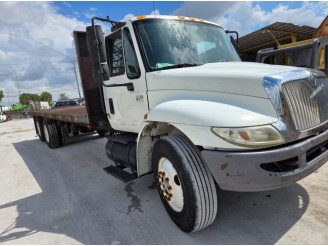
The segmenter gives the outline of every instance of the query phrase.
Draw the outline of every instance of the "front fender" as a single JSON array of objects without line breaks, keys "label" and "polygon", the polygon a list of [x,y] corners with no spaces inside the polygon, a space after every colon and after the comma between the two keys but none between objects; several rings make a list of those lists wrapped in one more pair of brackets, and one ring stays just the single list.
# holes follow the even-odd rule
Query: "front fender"
[{"label": "front fender", "polygon": [[147,121],[153,121],[164,122],[172,124],[178,124],[199,126],[218,127],[242,127],[272,124],[278,120],[277,118],[269,115],[264,115],[251,110],[227,104],[212,101],[194,100],[172,100],[156,105],[148,114]]}]

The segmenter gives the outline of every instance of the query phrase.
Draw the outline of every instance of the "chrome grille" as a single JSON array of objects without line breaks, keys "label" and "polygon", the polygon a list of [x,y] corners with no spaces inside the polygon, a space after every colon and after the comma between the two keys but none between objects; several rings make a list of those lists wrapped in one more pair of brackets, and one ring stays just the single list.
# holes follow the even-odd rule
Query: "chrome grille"
[{"label": "chrome grille", "polygon": [[328,78],[317,78],[309,81],[305,79],[286,82],[287,83],[282,84],[282,92],[286,101],[293,121],[295,125],[296,130],[305,130],[319,125],[323,123],[328,120]]}]

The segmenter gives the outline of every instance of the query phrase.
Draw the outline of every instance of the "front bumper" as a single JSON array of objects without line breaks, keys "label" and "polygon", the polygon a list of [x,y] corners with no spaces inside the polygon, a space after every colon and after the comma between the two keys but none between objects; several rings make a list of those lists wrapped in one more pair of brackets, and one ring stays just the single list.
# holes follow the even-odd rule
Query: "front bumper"
[{"label": "front bumper", "polygon": [[[318,135],[293,145],[283,147],[269,150],[246,152],[233,152],[206,150],[201,151],[202,155],[220,188],[224,190],[239,191],[246,192],[272,190],[294,183],[312,173],[325,163],[328,159],[328,129],[326,131]],[[282,170],[271,170],[271,168],[263,168],[263,166],[276,166],[282,167]],[[284,172],[284,164],[289,170]]]}]

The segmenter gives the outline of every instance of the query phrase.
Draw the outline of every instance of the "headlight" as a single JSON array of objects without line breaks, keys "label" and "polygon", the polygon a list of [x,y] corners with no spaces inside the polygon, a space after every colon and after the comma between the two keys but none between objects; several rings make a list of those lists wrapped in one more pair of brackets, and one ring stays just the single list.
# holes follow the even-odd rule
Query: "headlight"
[{"label": "headlight", "polygon": [[212,130],[215,134],[227,141],[237,145],[254,148],[268,147],[278,145],[286,142],[285,141],[281,134],[273,127],[269,125],[264,126],[251,127],[239,128],[217,128],[213,127]]}]

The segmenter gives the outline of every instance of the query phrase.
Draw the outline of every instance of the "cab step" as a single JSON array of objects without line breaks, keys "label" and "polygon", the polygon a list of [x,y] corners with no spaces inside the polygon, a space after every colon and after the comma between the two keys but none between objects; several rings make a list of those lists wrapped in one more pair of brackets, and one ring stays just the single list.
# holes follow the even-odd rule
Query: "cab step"
[{"label": "cab step", "polygon": [[122,165],[112,165],[103,169],[105,172],[117,178],[126,183],[127,183],[133,180],[138,178],[137,174],[135,173],[131,173],[124,170],[126,167]]}]

